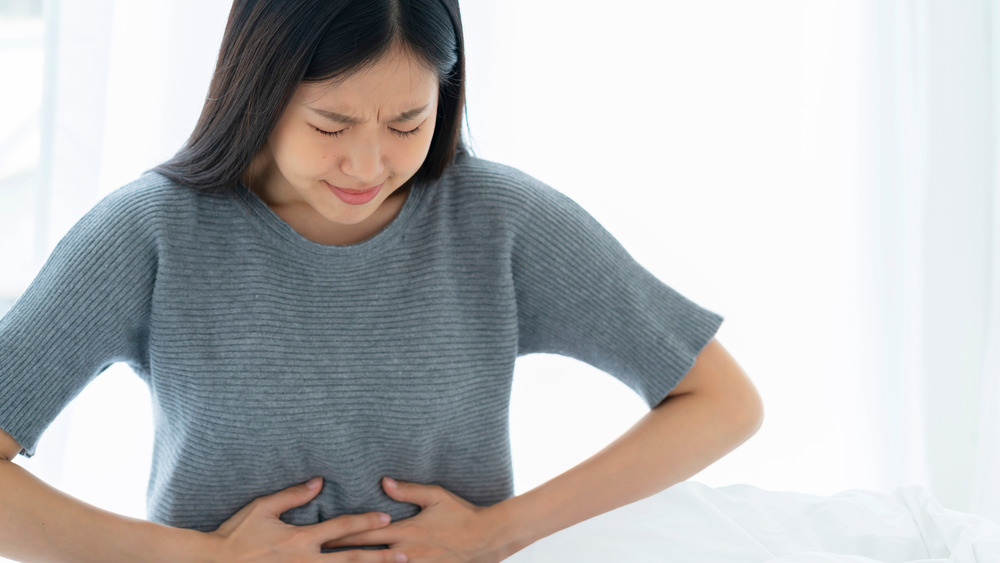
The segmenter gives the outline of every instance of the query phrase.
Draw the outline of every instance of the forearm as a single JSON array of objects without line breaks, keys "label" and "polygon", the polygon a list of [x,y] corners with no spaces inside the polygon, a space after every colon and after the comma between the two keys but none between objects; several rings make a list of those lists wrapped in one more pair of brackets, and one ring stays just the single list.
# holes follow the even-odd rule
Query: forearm
[{"label": "forearm", "polygon": [[761,400],[753,385],[727,351],[714,338],[700,353],[693,367],[665,400],[616,441],[586,461],[533,490],[489,508],[499,527],[496,538],[501,542],[500,552],[510,554],[552,533],[608,511],[649,496],[692,476],[748,439],[760,426],[763,414]]},{"label": "forearm", "polygon": [[516,551],[544,537],[582,521],[649,496],[692,476],[736,447],[752,435],[758,424],[754,421],[727,421],[705,398],[691,394],[669,398],[649,413],[624,435],[599,453],[563,474],[532,490],[495,506],[504,512],[503,520],[512,526],[506,535],[511,538],[510,553]]},{"label": "forearm", "polygon": [[131,563],[136,561],[153,562],[193,562],[206,560],[211,548],[208,536],[196,531],[178,529],[116,515],[89,505],[57,491],[12,462],[0,458],[0,556],[21,561]]}]

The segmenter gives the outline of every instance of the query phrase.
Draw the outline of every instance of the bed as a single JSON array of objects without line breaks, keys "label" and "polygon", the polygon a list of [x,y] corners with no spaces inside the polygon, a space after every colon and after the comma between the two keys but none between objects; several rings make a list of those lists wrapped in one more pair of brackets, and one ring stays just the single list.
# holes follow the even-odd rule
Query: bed
[{"label": "bed", "polygon": [[715,488],[694,482],[684,482],[652,497],[579,524],[547,538],[506,559],[507,563],[597,562],[634,563],[656,562],[739,563],[747,562],[802,563],[940,563],[1000,563],[1000,525],[979,516],[945,509],[924,488],[912,486],[899,488],[890,493],[851,490],[827,497],[765,490],[744,484]]}]

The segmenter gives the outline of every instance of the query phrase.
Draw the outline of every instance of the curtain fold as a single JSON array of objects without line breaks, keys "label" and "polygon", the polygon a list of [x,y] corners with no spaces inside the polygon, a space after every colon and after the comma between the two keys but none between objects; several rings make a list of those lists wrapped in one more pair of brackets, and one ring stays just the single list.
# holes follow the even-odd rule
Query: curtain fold
[{"label": "curtain fold", "polygon": [[872,22],[869,65],[866,69],[870,108],[865,117],[870,135],[868,139],[870,158],[864,163],[868,175],[870,212],[867,237],[874,248],[868,276],[876,305],[873,318],[880,328],[876,332],[877,381],[874,389],[880,398],[884,472],[883,488],[888,489],[900,483],[928,483],[927,451],[924,443],[925,421],[922,406],[925,389],[920,374],[924,360],[924,349],[920,342],[923,329],[924,262],[923,247],[926,208],[927,128],[925,16],[916,3],[905,0],[885,0],[871,5],[868,15]]},{"label": "curtain fold", "polygon": [[924,250],[925,312],[923,335],[926,433],[931,486],[946,505],[967,508],[979,494],[972,489],[974,467],[979,456],[977,436],[988,413],[980,411],[980,401],[990,377],[983,370],[987,345],[986,334],[991,296],[992,231],[997,221],[992,214],[995,187],[993,173],[994,100],[991,96],[988,17],[991,0],[969,0],[961,3],[926,2],[928,131],[927,180]]},{"label": "curtain fold", "polygon": [[928,486],[946,507],[998,517],[1000,502],[996,481],[1000,471],[996,426],[997,394],[998,283],[995,234],[1000,228],[1000,215],[995,211],[997,187],[996,3],[986,0],[943,3],[926,0],[886,0],[876,4],[872,77],[875,92],[871,122],[874,148],[870,172],[877,263],[871,269],[878,293],[884,411],[883,438],[887,460],[886,485],[912,483]]},{"label": "curtain fold", "polygon": [[42,111],[42,149],[40,161],[41,174],[38,222],[40,226],[39,240],[46,256],[62,235],[94,202],[98,194],[100,158],[103,153],[104,131],[112,32],[113,0],[94,0],[86,2],[59,0],[46,5],[46,45],[45,102]]},{"label": "curtain fold", "polygon": [[992,186],[993,200],[990,209],[992,220],[989,316],[986,344],[987,349],[982,376],[982,390],[979,404],[980,420],[971,509],[1000,523],[1000,254],[1000,168],[1000,5],[994,2],[987,4],[988,9],[984,19],[988,30],[989,76],[989,98],[993,112],[983,117],[991,128],[990,149],[992,156]]}]

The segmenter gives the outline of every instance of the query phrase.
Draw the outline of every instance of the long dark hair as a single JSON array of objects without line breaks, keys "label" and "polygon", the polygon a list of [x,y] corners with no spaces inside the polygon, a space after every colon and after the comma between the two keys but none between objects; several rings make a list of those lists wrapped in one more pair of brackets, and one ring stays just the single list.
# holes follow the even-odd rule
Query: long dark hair
[{"label": "long dark hair", "polygon": [[414,176],[415,183],[438,178],[457,154],[466,152],[460,133],[465,95],[464,41],[458,0],[234,0],[215,70],[203,111],[189,139],[174,157],[152,169],[184,185],[210,192],[223,192],[233,189],[262,147],[299,84],[304,81],[315,82],[346,77],[378,61],[392,46],[401,44],[439,74],[439,97],[435,128],[427,157]]}]

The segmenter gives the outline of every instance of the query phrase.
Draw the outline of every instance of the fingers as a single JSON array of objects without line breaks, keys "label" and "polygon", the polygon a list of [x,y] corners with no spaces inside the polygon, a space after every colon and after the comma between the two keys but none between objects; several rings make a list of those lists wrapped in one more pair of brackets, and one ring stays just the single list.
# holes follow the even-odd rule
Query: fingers
[{"label": "fingers", "polygon": [[365,513],[353,515],[344,515],[322,522],[307,526],[316,537],[317,543],[329,545],[340,539],[362,533],[383,528],[391,522],[390,515],[382,513]]},{"label": "fingers", "polygon": [[408,482],[398,481],[385,477],[382,481],[383,488],[388,496],[397,501],[413,504],[417,505],[424,509],[440,501],[445,492],[442,488],[434,485],[426,485]]},{"label": "fingers", "polygon": [[293,486],[273,494],[261,497],[255,501],[262,509],[275,516],[279,516],[283,513],[291,509],[305,504],[311,500],[318,494],[322,487],[322,478],[316,477],[305,483]]},{"label": "fingers", "polygon": [[375,546],[382,545],[392,545],[398,542],[400,538],[398,530],[390,527],[376,530],[370,530],[326,541],[321,547],[325,549],[331,548]]},{"label": "fingers", "polygon": [[[387,539],[377,537],[378,531],[386,527],[391,521],[389,515],[382,513],[368,513],[356,515],[344,515],[309,527],[320,536],[323,548],[372,546],[388,544]],[[390,550],[371,551],[367,550],[354,550],[340,553],[343,559],[335,559],[339,562],[344,561],[404,563],[408,560],[403,553]]]},{"label": "fingers", "polygon": [[409,560],[403,553],[390,550],[355,550],[342,552],[336,554],[330,555],[328,561],[339,563],[405,563]]}]

